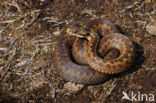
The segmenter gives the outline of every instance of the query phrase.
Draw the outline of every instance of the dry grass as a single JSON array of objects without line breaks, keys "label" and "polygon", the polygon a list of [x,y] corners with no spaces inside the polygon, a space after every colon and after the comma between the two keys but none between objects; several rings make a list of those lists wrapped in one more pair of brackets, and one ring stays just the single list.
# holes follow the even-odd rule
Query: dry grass
[{"label": "dry grass", "polygon": [[[91,19],[102,16],[110,18],[115,24],[119,25],[123,32],[127,34],[132,39],[139,44],[143,46],[144,56],[147,57],[150,55],[147,59],[150,63],[144,63],[141,68],[145,68],[146,71],[150,70],[155,71],[154,62],[148,59],[152,58],[152,54],[148,54],[149,48],[149,44],[151,48],[156,48],[156,46],[153,42],[148,44],[146,38],[152,38],[150,34],[146,33],[145,30],[146,25],[152,23],[156,21],[156,12],[155,5],[151,6],[151,1],[146,0],[143,2],[139,0],[138,1],[125,3],[124,5],[118,1],[113,1],[113,5],[109,0],[104,0],[106,6],[100,6],[95,9],[92,7],[92,3],[86,0],[84,4],[89,4],[81,7],[80,4],[74,0],[70,0],[67,4],[73,4],[78,3],[80,5],[74,6],[68,7],[62,3],[58,3],[54,0],[59,6],[51,4],[47,4],[48,0],[41,0],[37,2],[38,6],[33,5],[33,1],[29,1],[23,0],[20,2],[17,0],[2,0],[0,3],[0,62],[0,87],[6,87],[1,90],[7,91],[8,95],[12,98],[21,98],[25,101],[30,98],[25,98],[38,89],[44,88],[45,84],[49,87],[47,91],[42,94],[49,94],[49,97],[57,101],[60,95],[57,96],[56,94],[60,94],[64,96],[71,96],[71,91],[66,90],[62,88],[62,81],[57,75],[53,67],[53,56],[52,56],[57,37],[64,35],[64,31],[66,30],[67,26],[72,26],[79,23],[80,27],[81,26]],[[99,89],[97,90],[99,86],[91,87],[96,90],[87,89],[90,93],[89,96],[96,97],[97,95],[101,95],[96,99],[99,103],[102,96],[109,97],[114,92],[115,88],[121,85],[117,82],[123,79],[121,78],[112,80],[108,83],[104,84],[109,87],[101,89],[105,92],[100,93]],[[128,79],[134,84],[133,80],[137,74],[142,73],[142,69],[137,71],[133,72],[131,76],[128,76]],[[104,1],[97,0],[96,3],[98,2],[102,3]],[[60,5],[63,9],[58,10]],[[115,7],[115,5],[120,5],[120,7]],[[84,97],[89,94],[84,93]],[[79,95],[83,97],[83,93]],[[83,19],[84,16],[88,19]],[[114,7],[111,11],[111,7]],[[71,13],[66,9],[69,9]],[[110,7],[106,7],[109,5]],[[108,9],[110,8],[110,12]],[[151,10],[147,10],[151,8]],[[102,12],[105,11],[105,13]]]}]

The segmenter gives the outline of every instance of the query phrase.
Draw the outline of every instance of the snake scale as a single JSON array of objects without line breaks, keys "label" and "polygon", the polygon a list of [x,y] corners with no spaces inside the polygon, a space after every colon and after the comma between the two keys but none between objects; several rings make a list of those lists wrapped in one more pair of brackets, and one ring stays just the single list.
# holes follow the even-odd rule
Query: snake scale
[{"label": "snake scale", "polygon": [[[117,74],[124,71],[130,67],[133,62],[134,52],[134,48],[132,42],[124,35],[119,32],[119,31],[112,22],[104,18],[99,18],[89,21],[86,27],[87,31],[83,37],[79,37],[71,35],[61,37],[58,41],[55,48],[54,53],[55,54],[54,59],[55,59],[54,66],[60,76],[64,79],[68,81],[77,83],[81,84],[92,85],[101,83],[111,78],[112,74]],[[67,32],[70,34],[78,34],[82,34],[77,31],[72,31],[72,29],[71,29]]]}]

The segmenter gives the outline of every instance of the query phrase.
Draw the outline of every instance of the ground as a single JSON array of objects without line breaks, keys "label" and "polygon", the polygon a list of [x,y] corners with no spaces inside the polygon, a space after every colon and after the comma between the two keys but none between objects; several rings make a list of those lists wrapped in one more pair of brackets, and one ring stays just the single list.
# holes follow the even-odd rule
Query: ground
[{"label": "ground", "polygon": [[[0,102],[25,102],[23,103],[32,102],[66,103],[70,102],[79,103],[124,103],[131,102],[128,100],[120,100],[123,96],[123,92],[127,93],[130,97],[133,91],[137,98],[133,102],[141,101],[141,94],[145,94],[148,96],[141,102],[145,103],[151,100],[151,95],[156,95],[156,84],[155,80],[156,76],[155,72],[156,70],[156,34],[155,30],[156,20],[156,4],[155,0],[1,0],[0,3],[0,70]],[[124,34],[134,42],[136,54],[133,66],[127,71],[102,84],[94,86],[85,86],[81,91],[73,92],[64,88],[63,86],[67,81],[62,80],[58,75],[53,66],[53,57],[56,41],[62,36],[67,34],[65,32],[68,27],[85,27],[87,22],[95,18],[101,17],[102,15],[114,23],[122,32]]]}]

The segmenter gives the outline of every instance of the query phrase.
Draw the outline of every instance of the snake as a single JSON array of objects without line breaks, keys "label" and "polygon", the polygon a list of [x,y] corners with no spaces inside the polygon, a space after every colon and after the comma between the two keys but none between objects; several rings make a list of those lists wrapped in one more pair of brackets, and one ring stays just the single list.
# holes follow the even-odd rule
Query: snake
[{"label": "snake", "polygon": [[93,85],[102,83],[106,81],[111,78],[112,78],[113,75],[122,73],[124,71],[130,68],[133,63],[134,55],[134,47],[132,41],[126,36],[120,33],[119,29],[110,21],[106,18],[100,17],[101,18],[94,19],[88,22],[85,29],[67,29],[67,33],[71,35],[66,35],[59,38],[54,50],[54,67],[61,78],[62,78],[67,81],[86,85]]}]

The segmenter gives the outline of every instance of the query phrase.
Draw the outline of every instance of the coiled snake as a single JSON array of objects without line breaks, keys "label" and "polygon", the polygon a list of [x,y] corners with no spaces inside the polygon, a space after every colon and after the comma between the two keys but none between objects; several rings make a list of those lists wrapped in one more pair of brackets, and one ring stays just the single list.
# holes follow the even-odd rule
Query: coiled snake
[{"label": "coiled snake", "polygon": [[105,81],[113,75],[111,74],[116,74],[121,72],[124,71],[130,67],[133,61],[134,54],[134,50],[132,42],[125,36],[124,35],[119,33],[119,30],[115,27],[113,23],[108,20],[104,18],[99,18],[97,19],[91,20],[87,25],[86,27],[87,31],[83,30],[75,30],[69,29],[66,31],[70,34],[75,35],[79,35],[79,37],[77,36],[64,36],[60,38],[56,45],[55,52],[54,50],[55,55],[54,60],[55,58],[54,66],[60,76],[64,79],[68,81],[77,83],[81,84],[92,85],[101,83]]}]

